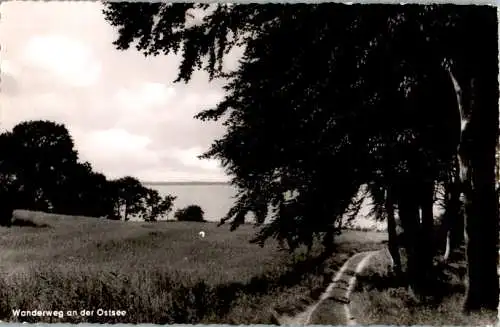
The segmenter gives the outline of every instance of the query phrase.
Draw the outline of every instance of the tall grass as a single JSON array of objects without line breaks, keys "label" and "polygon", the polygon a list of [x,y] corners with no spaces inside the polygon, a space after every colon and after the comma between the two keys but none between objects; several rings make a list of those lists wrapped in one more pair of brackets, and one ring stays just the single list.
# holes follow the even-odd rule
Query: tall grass
[{"label": "tall grass", "polygon": [[[376,233],[349,232],[339,237],[338,253],[332,257],[320,257],[320,247],[315,247],[310,258],[300,252],[293,256],[278,250],[273,240],[263,248],[248,242],[254,235],[253,226],[243,226],[233,233],[212,223],[163,222],[159,223],[122,222],[85,218],[64,217],[28,212],[16,212],[17,217],[31,221],[44,228],[20,226],[0,229],[0,272],[4,275],[0,279],[0,319],[10,321],[84,323],[192,323],[267,324],[272,322],[271,308],[281,312],[298,310],[318,297],[331,280],[338,267],[352,254],[367,248],[379,247],[384,234]],[[61,318],[49,317],[13,317],[12,309],[31,310],[94,311],[94,316],[65,315]],[[126,317],[113,317],[97,316],[97,309],[126,311]],[[204,230],[207,236],[202,239],[198,237],[199,230]]]},{"label": "tall grass", "polygon": [[406,286],[405,281],[397,278],[391,274],[386,257],[381,253],[373,258],[365,271],[359,276],[356,291],[351,296],[351,310],[358,323],[364,325],[429,325],[433,326],[440,325],[448,325],[475,326],[492,325],[496,320],[497,312],[489,311],[484,311],[467,315],[462,312],[464,298],[466,289],[463,278],[457,272],[452,272],[444,266],[436,265],[437,278],[432,295],[422,299],[417,298]]},{"label": "tall grass", "polygon": [[356,317],[358,323],[365,325],[371,324],[378,325],[422,325],[435,326],[439,325],[456,326],[478,326],[493,325],[496,319],[496,312],[486,311],[466,315],[462,312],[464,293],[459,293],[451,294],[438,303],[418,303],[414,301],[406,288],[401,287],[382,290],[373,289],[355,293],[352,295],[353,313]]}]

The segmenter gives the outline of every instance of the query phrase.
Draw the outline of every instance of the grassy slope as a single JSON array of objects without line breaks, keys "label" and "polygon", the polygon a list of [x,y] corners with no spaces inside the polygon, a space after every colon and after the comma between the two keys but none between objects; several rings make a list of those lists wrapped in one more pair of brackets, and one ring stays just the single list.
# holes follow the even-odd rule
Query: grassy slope
[{"label": "grassy slope", "polygon": [[[60,216],[18,210],[14,216],[48,227],[22,227],[0,228],[0,271],[3,275],[0,287],[0,319],[13,320],[11,309],[72,310],[114,309],[127,311],[126,317],[114,318],[96,317],[76,317],[23,319],[32,322],[73,322],[168,323],[271,323],[270,309],[274,308],[278,311],[293,311],[314,300],[328,284],[337,268],[352,254],[362,250],[380,247],[380,241],[385,238],[385,234],[373,232],[348,232],[339,237],[339,254],[321,264],[314,258],[306,258],[299,254],[292,257],[278,250],[272,241],[263,248],[248,243],[255,231],[253,227],[246,225],[231,233],[226,227],[217,228],[215,223],[192,223],[172,222],[150,223],[110,221],[91,218]],[[207,232],[204,240],[197,237],[200,230]]]},{"label": "grassy slope", "polygon": [[[44,214],[46,218],[38,217],[34,219],[40,223],[49,224],[47,228],[22,227],[0,228],[0,246],[8,251],[1,251],[0,269],[10,271],[14,268],[43,265],[49,262],[51,267],[67,268],[81,265],[91,269],[103,269],[122,273],[134,272],[141,269],[161,269],[165,271],[175,271],[190,274],[196,270],[196,276],[212,284],[224,282],[243,281],[266,270],[274,262],[282,260],[285,256],[270,247],[261,248],[248,243],[252,236],[252,226],[244,226],[233,233],[228,233],[226,228],[218,228],[212,223],[163,222],[155,223],[125,222],[87,218],[75,218]],[[32,220],[31,216],[40,214],[28,212],[15,213]],[[197,233],[203,229],[207,236],[202,240]]]}]

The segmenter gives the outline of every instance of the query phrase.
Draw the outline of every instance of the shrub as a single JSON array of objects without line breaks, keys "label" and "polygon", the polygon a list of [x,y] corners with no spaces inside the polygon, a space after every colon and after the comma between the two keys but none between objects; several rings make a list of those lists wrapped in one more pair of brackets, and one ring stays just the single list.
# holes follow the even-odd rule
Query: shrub
[{"label": "shrub", "polygon": [[0,210],[0,225],[3,226],[10,226],[11,224],[14,209],[14,205],[13,203],[14,199],[14,195],[13,192],[5,191],[4,192],[0,192],[0,199],[1,203]]},{"label": "shrub", "polygon": [[5,226],[10,226],[13,212],[13,207],[8,204],[2,204],[2,206],[0,209],[0,225]]},{"label": "shrub", "polygon": [[174,217],[179,221],[205,222],[204,216],[204,212],[199,205],[191,205],[181,209],[179,209],[175,212]]}]

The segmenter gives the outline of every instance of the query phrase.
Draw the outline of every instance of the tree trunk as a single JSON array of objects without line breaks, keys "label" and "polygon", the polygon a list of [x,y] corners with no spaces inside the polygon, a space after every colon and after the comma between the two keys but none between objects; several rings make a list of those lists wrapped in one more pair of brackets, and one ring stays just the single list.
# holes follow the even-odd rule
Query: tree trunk
[{"label": "tree trunk", "polygon": [[447,230],[447,246],[444,257],[445,262],[449,259],[450,255],[460,248],[464,244],[465,240],[464,234],[465,232],[465,222],[464,213],[462,207],[462,203],[460,199],[460,181],[458,173],[459,171],[459,164],[456,160],[456,168],[453,173],[454,175],[447,188],[447,197],[445,217],[445,222]]},{"label": "tree trunk", "polygon": [[469,77],[463,78],[467,83],[460,84],[450,72],[457,94],[459,110],[462,118],[460,143],[458,151],[460,168],[460,176],[464,198],[466,223],[468,274],[468,288],[464,308],[466,312],[484,309],[497,310],[499,295],[499,282],[497,269],[498,263],[498,234],[499,230],[498,221],[499,217],[498,204],[495,192],[495,153],[498,140],[498,79],[494,68],[490,67],[491,73],[483,72],[476,84],[474,79]]},{"label": "tree trunk", "polygon": [[128,201],[125,201],[124,210],[124,221],[128,221],[129,207]]},{"label": "tree trunk", "polygon": [[434,242],[434,218],[433,214],[434,192],[434,181],[427,181],[422,183],[421,197],[420,204],[422,222],[420,251],[420,267],[424,283],[422,286],[426,287],[430,284],[426,281],[432,280],[431,272],[433,267],[434,249],[435,249]]},{"label": "tree trunk", "polygon": [[443,258],[446,262],[450,259],[450,255],[455,252],[464,244],[465,240],[464,233],[465,235],[465,222],[464,213],[462,208],[463,204],[460,198],[460,192],[461,184],[459,176],[459,165],[458,160],[454,160],[454,169],[446,187],[446,198],[444,219],[443,224],[445,228],[446,236],[446,249]]},{"label": "tree trunk", "polygon": [[332,227],[330,227],[324,235],[323,237],[322,244],[324,248],[324,253],[326,254],[330,254],[334,253],[335,248],[334,245],[334,237],[335,229]]},{"label": "tree trunk", "polygon": [[420,221],[418,199],[414,193],[415,189],[415,183],[401,183],[401,187],[398,191],[398,200],[399,216],[404,230],[403,237],[404,246],[406,250],[407,260],[406,272],[410,285],[409,285],[415,292],[420,293],[421,287],[421,279],[422,275],[420,270],[419,261],[420,254],[418,241],[420,233]]},{"label": "tree trunk", "polygon": [[451,251],[451,240],[450,231],[447,227],[446,235],[446,239],[445,250],[443,257],[443,261],[446,262],[449,260]]},{"label": "tree trunk", "polygon": [[400,277],[402,269],[401,266],[401,261],[398,241],[396,229],[396,224],[394,210],[393,196],[389,186],[386,192],[386,198],[385,207],[387,214],[388,243],[389,251],[392,257],[394,266],[394,272]]},{"label": "tree trunk", "polygon": [[[495,157],[498,123],[498,106],[481,106],[473,106],[471,120],[467,126],[470,130],[472,144],[463,146],[459,153],[464,174],[465,214],[466,214],[468,243],[467,251],[469,274],[469,285],[465,307],[466,311],[477,310],[483,308],[495,310],[498,305],[499,282],[497,270],[498,262],[498,205],[495,192]],[[461,133],[467,132],[466,127]],[[475,90],[471,89],[471,93]]]}]

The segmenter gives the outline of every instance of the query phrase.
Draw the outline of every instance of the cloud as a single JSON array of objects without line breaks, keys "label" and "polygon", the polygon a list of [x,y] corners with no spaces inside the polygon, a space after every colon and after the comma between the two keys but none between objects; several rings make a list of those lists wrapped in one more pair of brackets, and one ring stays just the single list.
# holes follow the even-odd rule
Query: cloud
[{"label": "cloud", "polygon": [[115,100],[119,106],[133,110],[140,110],[141,108],[155,106],[163,105],[167,104],[170,99],[174,97],[176,93],[175,88],[166,86],[165,84],[152,82],[143,82],[137,89],[121,88],[115,93]]},{"label": "cloud", "polygon": [[139,135],[132,134],[122,129],[111,129],[109,130],[99,131],[93,132],[86,136],[87,145],[91,148],[93,152],[97,150],[104,150],[109,155],[111,150],[118,153],[128,153],[133,154],[133,152],[145,148],[151,141],[148,137]]},{"label": "cloud", "polygon": [[66,82],[76,86],[87,86],[95,83],[99,78],[101,71],[101,64],[92,55],[90,48],[80,41],[60,35],[46,35],[42,36],[34,36],[29,39],[24,48],[22,59],[27,63],[54,73],[58,78],[64,78]]},{"label": "cloud", "polygon": [[15,66],[10,60],[4,59],[2,58],[1,62],[0,63],[0,69],[2,73],[3,74],[16,75],[17,72],[18,74],[18,70]]},{"label": "cloud", "polygon": [[14,96],[18,94],[19,92],[19,86],[16,79],[15,78],[12,74],[7,73],[3,72],[5,73],[2,73],[1,80],[0,91],[4,94],[8,96]]},{"label": "cloud", "polygon": [[151,139],[144,135],[133,134],[125,130],[113,128],[112,129],[95,131],[88,133],[84,131],[76,129],[72,130],[75,140],[75,145],[79,152],[81,159],[91,162],[94,167],[100,171],[104,171],[115,177],[123,175],[135,175],[134,170],[154,167],[159,163],[159,159],[156,153],[148,149]]},{"label": "cloud", "polygon": [[[0,94],[1,124],[2,129],[10,129],[23,120],[47,119],[65,124],[74,139],[82,160],[89,161],[95,169],[110,177],[129,175],[152,181],[189,180],[227,180],[228,178],[215,161],[198,160],[197,156],[207,150],[212,142],[223,135],[224,128],[220,122],[203,122],[192,118],[200,111],[214,107],[223,97],[222,80],[209,81],[206,72],[195,72],[189,84],[173,83],[176,78],[181,58],[177,55],[146,57],[133,49],[118,52],[112,44],[117,35],[116,30],[105,21],[101,12],[102,4],[97,2],[2,2],[2,18],[0,26],[2,90]],[[228,65],[236,65],[238,57],[238,50],[227,59]]]},{"label": "cloud", "polygon": [[215,172],[211,173],[196,172],[192,172],[181,170],[175,170],[166,168],[162,168],[164,169],[141,171],[138,172],[138,176],[141,176],[140,180],[148,182],[151,181],[163,181],[176,182],[195,181],[218,182],[227,182],[229,181],[228,177]]},{"label": "cloud", "polygon": [[173,149],[171,152],[171,156],[179,160],[182,164],[187,166],[200,168],[204,170],[208,170],[212,171],[219,170],[220,166],[219,162],[215,160],[203,159],[198,158],[204,151],[199,147],[193,147],[186,149]]},{"label": "cloud", "polygon": [[10,61],[2,58],[0,62],[0,70],[1,74],[0,87],[1,94],[8,96],[14,96],[18,94],[19,90],[19,84],[16,78],[19,73],[19,69]]}]

